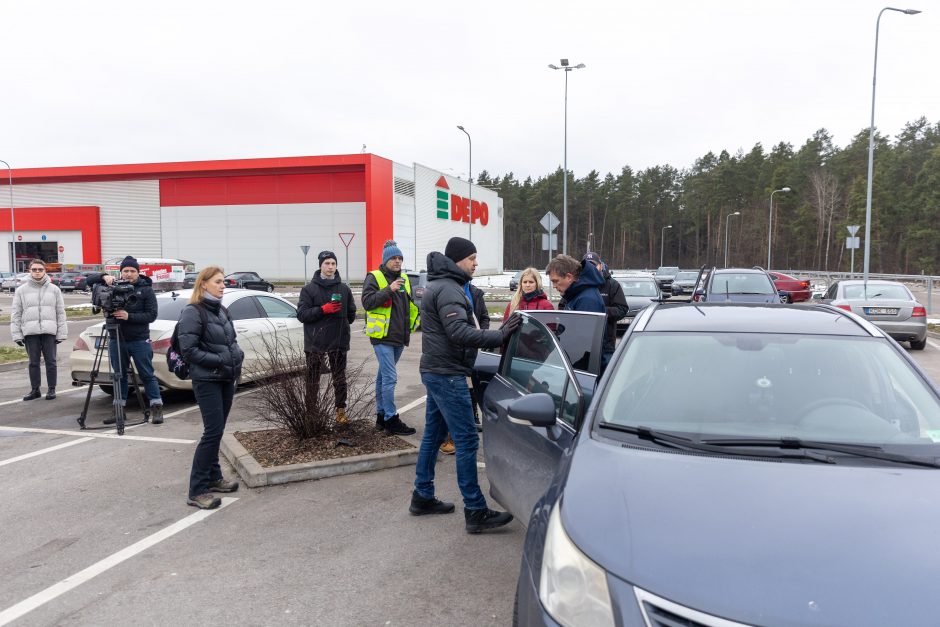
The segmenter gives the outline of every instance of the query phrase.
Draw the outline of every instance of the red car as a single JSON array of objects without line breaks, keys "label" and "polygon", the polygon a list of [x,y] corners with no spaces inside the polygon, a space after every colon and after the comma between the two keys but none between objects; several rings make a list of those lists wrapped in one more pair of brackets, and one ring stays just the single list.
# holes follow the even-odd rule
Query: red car
[{"label": "red car", "polygon": [[790,303],[806,301],[811,299],[812,292],[809,280],[801,280],[791,276],[777,272],[768,272],[773,281],[775,286],[778,291],[783,291],[787,293],[786,301]]}]

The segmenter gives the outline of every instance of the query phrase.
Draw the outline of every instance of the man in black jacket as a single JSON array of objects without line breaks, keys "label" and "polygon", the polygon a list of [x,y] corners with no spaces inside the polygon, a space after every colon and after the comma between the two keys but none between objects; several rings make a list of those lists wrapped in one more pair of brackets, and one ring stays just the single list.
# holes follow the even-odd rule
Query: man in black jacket
[{"label": "man in black jacket", "polygon": [[600,287],[600,293],[604,302],[607,317],[606,326],[606,331],[603,344],[602,367],[605,368],[613,354],[616,344],[616,329],[617,321],[626,316],[628,312],[628,305],[621,285],[614,279],[598,253],[594,252],[588,252],[583,256],[582,263],[592,263],[602,275],[605,281],[604,285]]},{"label": "man in black jacket", "polygon": [[[112,316],[117,322],[121,335],[120,351],[116,350],[117,342],[109,342],[109,355],[112,371],[117,370],[120,362],[122,374],[120,385],[122,404],[126,402],[128,390],[128,369],[132,357],[138,374],[144,385],[144,390],[149,400],[152,424],[163,424],[163,403],[160,393],[159,383],[154,375],[153,364],[153,353],[150,342],[149,324],[156,320],[158,311],[156,296],[152,288],[152,280],[148,277],[140,274],[140,268],[136,259],[130,255],[122,260],[120,270],[122,280],[134,285],[133,297],[128,296],[126,308],[113,311]],[[99,285],[113,286],[117,280],[111,274],[98,274],[87,277],[86,285],[91,289]],[[103,420],[104,424],[114,424],[116,420],[116,409],[109,418]]]},{"label": "man in black jacket", "polygon": [[435,496],[434,482],[435,466],[438,449],[449,431],[455,444],[457,481],[464,502],[465,524],[468,533],[476,533],[507,524],[513,519],[510,514],[489,509],[478,483],[477,464],[478,435],[474,425],[471,401],[466,379],[471,374],[478,348],[496,348],[520,326],[520,316],[511,316],[499,330],[483,330],[474,322],[473,305],[469,284],[477,265],[475,245],[467,239],[455,237],[448,241],[444,254],[433,252],[428,255],[427,266],[429,284],[422,298],[422,355],[420,363],[421,378],[427,390],[426,407],[426,422],[416,467],[416,477],[409,511],[414,515],[452,513],[455,509],[454,504],[440,501]]},{"label": "man in black jacket", "polygon": [[304,347],[307,363],[307,403],[313,403],[317,397],[324,359],[328,359],[334,391],[335,412],[336,424],[344,424],[349,422],[345,412],[347,396],[346,366],[348,352],[350,348],[350,325],[356,318],[356,307],[351,290],[341,280],[337,267],[337,260],[333,251],[322,251],[318,256],[320,267],[312,279],[301,291],[296,319],[304,323]]},{"label": "man in black jacket", "polygon": [[382,263],[378,269],[366,275],[361,295],[362,305],[366,312],[366,334],[370,339],[378,364],[375,390],[376,396],[376,427],[392,435],[413,435],[417,431],[400,420],[394,397],[397,380],[397,365],[404,348],[409,345],[410,335],[418,320],[418,309],[412,300],[410,282],[407,275],[402,273],[403,253],[394,241],[388,240],[383,248]]}]

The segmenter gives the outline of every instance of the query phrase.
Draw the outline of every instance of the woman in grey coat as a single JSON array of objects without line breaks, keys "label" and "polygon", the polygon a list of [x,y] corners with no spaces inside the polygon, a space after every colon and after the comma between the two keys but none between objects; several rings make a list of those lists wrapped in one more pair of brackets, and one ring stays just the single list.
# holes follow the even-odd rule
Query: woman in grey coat
[{"label": "woman in grey coat", "polygon": [[29,264],[30,278],[15,291],[11,319],[11,335],[15,343],[26,348],[29,360],[28,371],[32,390],[22,399],[27,402],[41,397],[40,386],[41,382],[40,357],[45,361],[47,388],[46,400],[53,400],[56,396],[55,388],[57,383],[56,345],[68,338],[64,300],[59,287],[53,284],[46,273],[45,263],[39,259],[34,259]]}]

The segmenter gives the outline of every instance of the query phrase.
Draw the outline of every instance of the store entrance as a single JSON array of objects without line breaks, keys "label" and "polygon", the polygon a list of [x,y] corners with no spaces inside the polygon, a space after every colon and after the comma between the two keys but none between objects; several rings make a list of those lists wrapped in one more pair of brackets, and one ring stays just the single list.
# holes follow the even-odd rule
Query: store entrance
[{"label": "store entrance", "polygon": [[30,260],[38,258],[48,263],[58,263],[59,259],[58,246],[58,241],[41,241],[37,242],[15,242],[16,272],[27,272]]}]

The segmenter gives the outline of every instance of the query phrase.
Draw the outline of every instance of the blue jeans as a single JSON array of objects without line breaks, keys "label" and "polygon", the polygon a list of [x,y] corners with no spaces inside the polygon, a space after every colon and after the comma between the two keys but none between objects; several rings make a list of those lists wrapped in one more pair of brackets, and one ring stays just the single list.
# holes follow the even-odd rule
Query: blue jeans
[{"label": "blue jeans", "polygon": [[484,509],[487,504],[478,482],[477,455],[479,440],[474,421],[469,389],[464,375],[443,375],[423,372],[421,376],[427,392],[426,407],[426,423],[416,466],[415,493],[424,498],[430,499],[435,497],[434,481],[435,465],[439,448],[449,431],[455,444],[457,481],[466,509]]},{"label": "blue jeans", "polygon": [[233,401],[236,386],[234,381],[203,381],[195,380],[193,384],[193,391],[203,419],[204,432],[195,450],[189,485],[189,496],[193,497],[209,492],[210,484],[223,478],[219,463],[219,450],[226,423]]},{"label": "blue jeans", "polygon": [[[130,358],[133,357],[137,375],[143,383],[150,405],[163,405],[158,382],[155,377],[152,363],[153,353],[149,340],[135,340],[133,341],[122,341],[120,354],[122,375],[120,382],[121,397],[126,403],[128,391],[128,375]],[[116,342],[109,338],[109,355],[112,371],[118,370],[118,353],[116,349]]]},{"label": "blue jeans", "polygon": [[382,415],[386,420],[397,414],[394,397],[397,380],[397,372],[396,365],[403,351],[404,346],[394,346],[386,344],[375,344],[373,348],[377,358],[379,367],[376,379],[376,413]]}]

